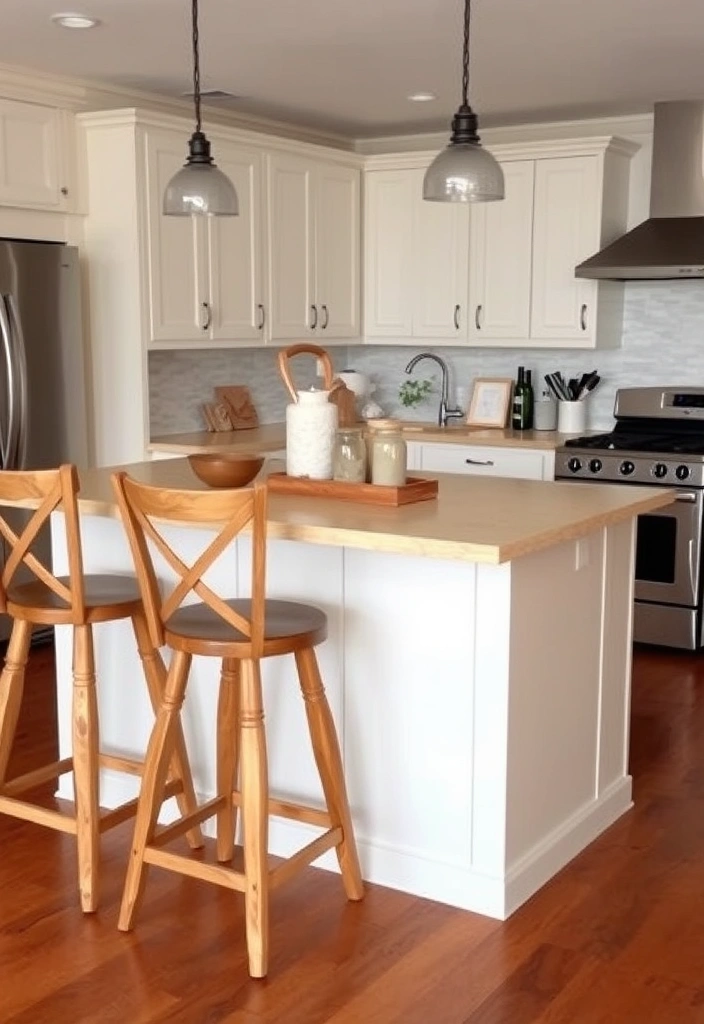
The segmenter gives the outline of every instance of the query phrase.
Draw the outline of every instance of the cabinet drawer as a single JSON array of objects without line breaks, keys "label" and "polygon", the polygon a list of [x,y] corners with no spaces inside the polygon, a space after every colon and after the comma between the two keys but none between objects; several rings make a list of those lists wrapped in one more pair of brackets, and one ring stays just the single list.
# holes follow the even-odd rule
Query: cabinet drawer
[{"label": "cabinet drawer", "polygon": [[423,444],[421,448],[421,469],[426,471],[489,476],[498,476],[540,480],[545,478],[545,454],[540,451],[521,449],[469,446],[453,444]]}]

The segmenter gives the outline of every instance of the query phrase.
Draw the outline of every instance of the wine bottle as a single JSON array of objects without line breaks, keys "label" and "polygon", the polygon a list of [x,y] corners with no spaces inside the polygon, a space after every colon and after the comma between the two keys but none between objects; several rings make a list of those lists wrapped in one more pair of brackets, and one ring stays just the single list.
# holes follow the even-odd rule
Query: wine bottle
[{"label": "wine bottle", "polygon": [[523,402],[523,430],[532,429],[533,425],[534,401],[534,393],[532,385],[532,371],[528,369],[525,373],[525,388]]},{"label": "wine bottle", "polygon": [[525,380],[525,371],[523,365],[518,368],[517,380],[514,387],[514,391],[512,407],[512,418],[511,422],[513,430],[523,430],[525,389],[526,385]]}]

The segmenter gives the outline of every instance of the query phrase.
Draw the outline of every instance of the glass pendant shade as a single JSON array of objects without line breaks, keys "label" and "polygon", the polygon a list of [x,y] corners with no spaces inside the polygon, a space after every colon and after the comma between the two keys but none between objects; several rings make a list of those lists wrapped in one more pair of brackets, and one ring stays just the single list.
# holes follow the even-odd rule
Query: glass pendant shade
[{"label": "glass pendant shade", "polygon": [[188,163],[171,178],[164,193],[163,210],[164,214],[178,216],[202,215],[221,216],[236,216],[239,212],[237,194],[229,178],[213,164]]},{"label": "glass pendant shade", "polygon": [[435,158],[425,173],[423,184],[423,200],[443,202],[478,202],[504,200],[504,175],[501,167],[494,157],[477,142],[452,142]]}]

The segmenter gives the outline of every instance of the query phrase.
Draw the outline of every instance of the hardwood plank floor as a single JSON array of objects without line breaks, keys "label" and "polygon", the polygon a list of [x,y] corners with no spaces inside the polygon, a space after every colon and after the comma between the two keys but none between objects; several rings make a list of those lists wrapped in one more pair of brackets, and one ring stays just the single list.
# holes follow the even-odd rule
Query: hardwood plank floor
[{"label": "hardwood plank floor", "polygon": [[[362,904],[346,904],[338,877],[311,869],[277,892],[272,902],[272,956],[269,979],[251,982],[246,971],[242,901],[233,893],[153,870],[137,931],[126,937],[115,930],[130,824],[104,836],[103,908],[93,919],[81,916],[75,892],[74,844],[70,838],[0,816],[0,1024],[415,1024],[704,1024],[704,707],[704,658],[638,651],[635,658],[631,756],[636,806],[507,922],[500,923],[374,886]],[[25,770],[52,753],[56,745],[51,648],[33,651],[14,770]]]}]

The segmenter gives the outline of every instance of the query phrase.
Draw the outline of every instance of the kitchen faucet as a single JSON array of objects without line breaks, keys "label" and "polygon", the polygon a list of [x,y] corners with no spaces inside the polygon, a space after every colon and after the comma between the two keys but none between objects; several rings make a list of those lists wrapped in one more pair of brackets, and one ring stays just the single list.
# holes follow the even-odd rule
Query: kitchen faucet
[{"label": "kitchen faucet", "polygon": [[405,368],[405,373],[410,374],[419,361],[426,359],[432,360],[440,366],[442,372],[441,395],[438,413],[438,425],[446,428],[448,419],[460,418],[464,416],[464,412],[457,408],[448,408],[448,379],[449,377],[447,365],[443,359],[431,352],[423,352],[413,357]]}]

